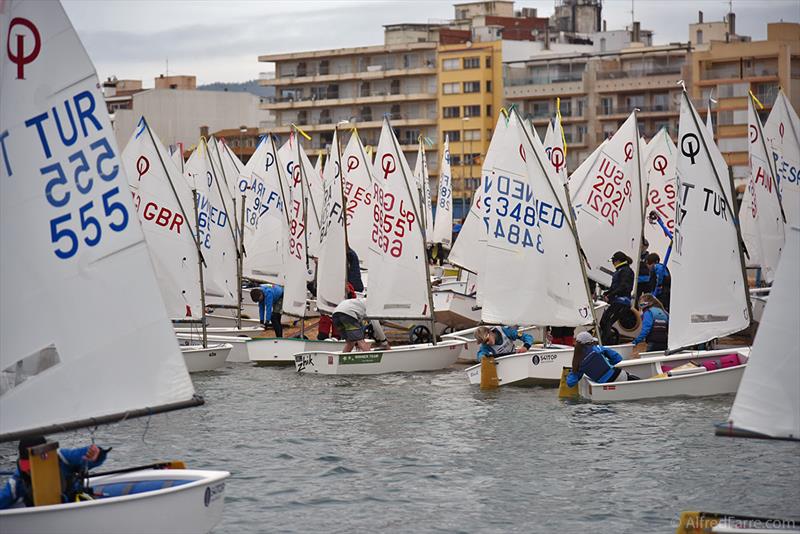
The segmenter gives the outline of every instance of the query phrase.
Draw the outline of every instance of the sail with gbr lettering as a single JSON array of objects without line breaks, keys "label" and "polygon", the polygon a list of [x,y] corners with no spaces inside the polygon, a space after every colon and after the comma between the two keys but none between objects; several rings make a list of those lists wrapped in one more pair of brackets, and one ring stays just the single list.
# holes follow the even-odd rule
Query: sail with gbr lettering
[{"label": "sail with gbr lettering", "polygon": [[[586,166],[586,175],[580,176],[575,173],[570,181],[570,192],[574,209],[580,241],[588,262],[588,277],[606,286],[610,286],[614,268],[609,258],[617,251],[622,251],[634,260],[638,258],[643,224],[643,192],[641,172],[639,135],[637,131],[636,116],[634,111],[607,143],[603,145],[591,166]],[[635,271],[639,263],[634,261],[632,267]]]},{"label": "sail with gbr lettering", "polygon": [[[645,170],[648,185],[647,192],[647,214],[655,212],[671,233],[674,229],[675,208],[677,193],[675,174],[677,159],[676,148],[666,129],[662,128],[647,145],[647,152]],[[648,216],[646,220],[644,234],[649,244],[649,251],[658,253],[663,263],[671,241],[657,221],[652,221]]]},{"label": "sail with gbr lettering", "polygon": [[[167,314],[145,239],[136,215],[126,176],[95,70],[59,2],[0,2],[0,27],[6,36],[0,66],[0,144],[3,156],[0,160],[0,325],[0,441],[16,440],[23,435],[51,433],[199,404]],[[14,62],[7,51],[26,55],[26,62]],[[118,303],[115,313],[108,313],[108,302]]]},{"label": "sail with gbr lettering", "polygon": [[372,239],[374,211],[374,193],[372,179],[370,172],[371,163],[368,159],[365,150],[358,133],[354,130],[342,156],[342,164],[344,168],[345,186],[345,195],[347,204],[346,215],[348,244],[356,253],[362,266],[366,266],[369,249]]},{"label": "sail with gbr lettering", "polygon": [[341,165],[337,128],[334,132],[329,160],[323,172],[324,201],[322,207],[322,217],[320,229],[320,248],[317,272],[317,308],[322,312],[331,314],[337,305],[345,299],[346,269],[346,232]]},{"label": "sail with gbr lettering", "polygon": [[741,231],[748,255],[747,264],[751,266],[759,266],[764,279],[768,284],[773,281],[785,238],[785,221],[777,184],[774,177],[773,166],[764,136],[760,121],[753,106],[752,98],[748,98],[749,144],[750,174],[739,211]]},{"label": "sail with gbr lettering", "polygon": [[732,208],[733,191],[728,176],[728,169],[723,157],[684,91],[681,104],[677,166],[677,180],[678,190],[674,238],[670,267],[672,279],[668,349],[672,351],[735,333],[747,327],[751,321],[739,233]]},{"label": "sail with gbr lettering", "polygon": [[432,240],[433,243],[439,243],[445,248],[450,248],[452,244],[453,210],[452,195],[452,176],[450,159],[449,138],[446,136],[444,145],[440,169],[437,204],[433,229]]},{"label": "sail with gbr lettering", "polygon": [[780,192],[787,225],[800,226],[800,119],[784,92],[780,90],[769,116],[764,126],[764,135],[768,143]]},{"label": "sail with gbr lettering", "polygon": [[367,315],[376,318],[431,318],[433,313],[430,301],[430,284],[426,272],[425,237],[412,195],[416,192],[411,171],[391,128],[388,119],[384,119],[373,169],[376,195],[374,200],[377,204],[375,211],[378,215],[372,226],[372,241],[368,258],[369,278],[369,288],[367,300]]},{"label": "sail with gbr lettering", "polygon": [[155,272],[168,313],[171,318],[202,317],[198,257],[193,228],[195,223],[192,192],[169,156],[167,151],[142,116],[122,155],[123,166],[131,182],[134,203],[153,261]]}]

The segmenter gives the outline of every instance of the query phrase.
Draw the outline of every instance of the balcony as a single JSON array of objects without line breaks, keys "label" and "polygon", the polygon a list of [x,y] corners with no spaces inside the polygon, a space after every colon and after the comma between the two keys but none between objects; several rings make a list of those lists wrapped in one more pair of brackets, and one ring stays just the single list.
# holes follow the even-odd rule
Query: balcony
[{"label": "balcony", "polygon": [[606,117],[616,115],[622,115],[626,116],[635,110],[641,115],[657,115],[661,114],[670,115],[675,115],[679,113],[678,107],[672,104],[663,105],[658,104],[647,106],[643,105],[639,106],[635,105],[624,105],[615,107],[599,106],[597,113],[600,116]]},{"label": "balcony", "polygon": [[683,64],[679,65],[671,65],[657,66],[641,69],[615,70],[606,70],[597,72],[597,80],[611,80],[637,78],[642,78],[654,76],[675,75],[681,74]]},{"label": "balcony", "polygon": [[341,66],[335,69],[331,69],[333,73],[323,74],[307,70],[303,71],[292,71],[282,72],[272,78],[260,78],[259,85],[270,86],[287,86],[307,84],[325,83],[349,80],[376,80],[394,77],[436,75],[436,68],[433,62],[421,65],[405,67],[401,65],[390,65],[386,67],[382,64],[363,65],[356,69]]},{"label": "balcony", "polygon": [[509,76],[503,83],[508,87],[531,85],[546,85],[558,83],[582,81],[583,71],[578,72],[548,73],[540,75],[518,77],[514,76]]},{"label": "balcony", "polygon": [[261,109],[277,110],[290,109],[297,109],[319,107],[349,106],[358,105],[421,101],[436,100],[436,93],[391,94],[388,92],[374,93],[368,96],[343,96],[336,98],[317,99],[310,97],[294,98],[296,97],[285,97],[275,98],[274,102],[263,104]]},{"label": "balcony", "polygon": [[741,67],[737,65],[732,67],[707,69],[701,72],[701,82],[716,80],[726,80],[749,79],[753,78],[778,79],[778,70],[777,66],[770,66],[766,65],[762,66],[756,65],[752,67]]}]

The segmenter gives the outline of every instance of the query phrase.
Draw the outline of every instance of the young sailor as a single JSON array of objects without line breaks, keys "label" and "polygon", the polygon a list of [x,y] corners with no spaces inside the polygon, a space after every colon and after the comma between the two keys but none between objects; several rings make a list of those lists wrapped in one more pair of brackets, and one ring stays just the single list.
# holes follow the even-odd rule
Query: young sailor
[{"label": "young sailor", "polygon": [[259,321],[264,326],[264,330],[268,328],[268,321],[270,322],[275,332],[276,337],[281,338],[283,333],[281,320],[282,316],[283,289],[280,285],[264,284],[251,290],[251,297],[253,301],[259,304]]},{"label": "young sailor", "polygon": [[[344,338],[346,344],[341,352],[346,353],[350,352],[357,346],[360,351],[370,351],[371,347],[365,340],[366,302],[365,298],[353,298],[342,301],[335,309],[332,315],[333,326],[339,331]],[[378,320],[369,321],[373,327],[375,340],[373,347],[379,347],[389,349],[385,334]]]},{"label": "young sailor", "polygon": [[[532,336],[526,333],[519,333],[517,329],[509,326],[493,327],[479,326],[474,333],[475,339],[481,344],[477,352],[477,361],[480,362],[483,356],[500,356],[515,353],[523,353],[529,350],[535,341]],[[523,343],[522,347],[517,348],[514,342],[520,339]]]},{"label": "young sailor", "polygon": [[624,314],[627,313],[631,305],[631,295],[633,290],[634,280],[634,273],[630,266],[632,260],[623,251],[617,251],[612,255],[611,261],[616,270],[612,276],[612,282],[610,287],[604,294],[605,300],[609,303],[609,307],[604,311],[600,324],[601,334],[604,339],[609,339],[612,325]]},{"label": "young sailor", "polygon": [[651,273],[647,263],[647,259],[649,255],[649,242],[643,238],[640,249],[640,255],[639,268],[637,282],[637,300],[644,293],[650,292],[651,278]]},{"label": "young sailor", "polygon": [[[79,496],[83,489],[82,484],[84,471],[96,468],[103,464],[110,449],[103,449],[93,444],[87,447],[58,449],[58,456],[62,482],[62,502],[72,502]],[[33,495],[30,470],[29,448],[47,443],[45,436],[28,437],[19,441],[17,467],[14,473],[0,491],[0,509],[6,509],[20,502],[24,502],[25,506],[33,506]]]},{"label": "young sailor", "polygon": [[658,298],[662,304],[664,310],[668,311],[669,307],[671,278],[669,271],[665,264],[660,262],[660,258],[658,254],[654,253],[649,253],[646,259],[646,264],[651,274],[651,280],[649,293]]},{"label": "young sailor", "polygon": [[566,382],[569,387],[574,387],[580,380],[585,375],[594,382],[599,383],[621,382],[631,380],[638,380],[638,378],[614,366],[623,359],[621,355],[612,349],[598,345],[597,339],[587,332],[580,332],[575,339],[576,343],[573,356],[572,369],[568,375]]},{"label": "young sailor", "polygon": [[642,327],[640,333],[632,342],[634,346],[644,341],[647,341],[647,351],[653,351],[666,350],[669,322],[669,316],[659,299],[648,293],[644,293],[639,300],[639,308],[643,311],[642,318]]}]

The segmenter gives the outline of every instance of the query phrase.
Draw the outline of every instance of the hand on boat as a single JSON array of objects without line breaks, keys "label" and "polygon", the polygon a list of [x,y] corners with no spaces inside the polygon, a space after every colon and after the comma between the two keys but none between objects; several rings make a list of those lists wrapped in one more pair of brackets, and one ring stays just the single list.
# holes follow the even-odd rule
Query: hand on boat
[{"label": "hand on boat", "polygon": [[100,450],[98,446],[93,443],[88,449],[86,454],[84,458],[89,461],[96,461],[100,454]]},{"label": "hand on boat", "polygon": [[529,349],[523,346],[516,349],[516,353],[524,353],[528,351]]}]

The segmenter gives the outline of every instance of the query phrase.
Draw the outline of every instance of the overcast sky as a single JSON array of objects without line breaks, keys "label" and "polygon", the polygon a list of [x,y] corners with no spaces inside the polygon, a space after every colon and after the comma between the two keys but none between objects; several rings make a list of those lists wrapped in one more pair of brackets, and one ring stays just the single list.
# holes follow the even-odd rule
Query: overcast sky
[{"label": "overcast sky", "polygon": [[[114,75],[122,79],[142,79],[146,87],[153,86],[153,78],[166,71],[167,58],[170,74],[195,74],[199,85],[216,81],[239,82],[257,78],[260,71],[272,70],[272,65],[257,61],[259,54],[382,44],[383,40],[382,25],[406,22],[432,22],[453,18],[453,1],[423,0],[232,1],[148,0],[64,0],[63,5],[95,64],[101,79]],[[653,30],[655,44],[688,40],[688,23],[696,21],[697,10],[703,10],[706,22],[720,20],[729,9],[728,0],[634,0],[636,20],[642,21],[642,28]],[[733,9],[737,16],[737,32],[758,39],[766,38],[766,23],[776,21],[800,22],[800,0],[733,0]],[[609,30],[623,28],[631,22],[631,0],[604,0],[603,18],[607,20]],[[540,17],[552,15],[554,0],[517,0],[514,8],[535,7]]]}]

